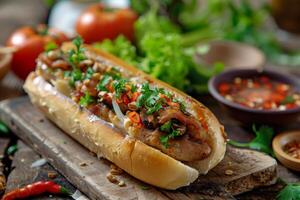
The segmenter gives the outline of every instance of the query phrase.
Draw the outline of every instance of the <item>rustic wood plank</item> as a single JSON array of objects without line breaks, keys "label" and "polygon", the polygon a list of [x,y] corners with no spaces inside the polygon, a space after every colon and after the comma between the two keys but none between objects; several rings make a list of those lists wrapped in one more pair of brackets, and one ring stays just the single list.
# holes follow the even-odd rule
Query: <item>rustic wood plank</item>
[{"label": "rustic wood plank", "polygon": [[[75,188],[69,183],[66,180],[62,175],[57,172],[48,164],[46,164],[40,167],[35,168],[31,168],[31,164],[35,161],[42,158],[30,148],[22,142],[20,140],[18,143],[18,151],[15,153],[12,165],[13,171],[9,174],[8,178],[6,192],[8,192],[14,189],[22,187],[26,185],[37,181],[41,181],[52,180],[62,185],[72,192],[75,192]],[[35,200],[69,200],[73,198],[67,197],[61,197],[53,195],[49,195],[45,194],[38,197],[32,198],[30,199]],[[48,172],[56,172],[56,177],[52,179],[48,177]]]},{"label": "rustic wood plank", "polygon": [[[2,102],[0,106],[0,113],[1,117],[16,133],[21,138],[36,150],[48,159],[50,163],[60,171],[68,180],[85,193],[92,199],[173,199],[177,197],[189,199],[205,199],[205,196],[217,197],[221,193],[227,197],[247,191],[259,186],[273,184],[276,180],[276,161],[267,155],[254,151],[229,148],[225,159],[213,170],[207,176],[202,176],[191,186],[174,192],[159,190],[151,186],[149,190],[141,190],[142,183],[126,174],[122,176],[128,186],[124,187],[119,187],[110,183],[106,178],[109,168],[108,161],[103,160],[97,161],[97,158],[92,156],[80,145],[65,134],[50,122],[36,109],[29,102],[27,98],[22,98],[14,100]],[[229,169],[233,171],[232,175],[226,175],[225,171]],[[79,166],[81,162],[90,163],[84,167]],[[207,194],[201,194],[202,191],[207,191]]]}]

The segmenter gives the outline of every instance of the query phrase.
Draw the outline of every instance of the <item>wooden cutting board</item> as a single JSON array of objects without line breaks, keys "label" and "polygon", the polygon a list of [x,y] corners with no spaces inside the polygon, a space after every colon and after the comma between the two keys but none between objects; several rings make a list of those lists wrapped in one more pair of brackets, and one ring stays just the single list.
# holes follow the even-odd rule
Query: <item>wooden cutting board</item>
[{"label": "wooden cutting board", "polygon": [[111,183],[107,180],[106,176],[110,169],[110,164],[107,160],[101,159],[100,160],[78,143],[64,133],[52,123],[46,119],[44,115],[32,105],[27,97],[22,97],[16,99],[4,101],[0,103],[0,119],[4,121],[21,139],[42,155],[73,184],[90,198],[94,200],[105,199],[109,200],[118,199],[143,199],[147,200],[156,199],[184,199],[188,200],[193,199],[234,199],[233,195],[236,195],[251,190],[257,187],[270,185],[276,182],[277,176],[276,168],[277,164],[274,159],[264,154],[255,151],[239,149],[228,147],[226,155],[223,161],[206,175],[200,177],[191,186],[183,188],[177,191],[169,191],[157,188],[147,185],[124,173],[119,178],[125,181],[126,187],[120,187]]}]

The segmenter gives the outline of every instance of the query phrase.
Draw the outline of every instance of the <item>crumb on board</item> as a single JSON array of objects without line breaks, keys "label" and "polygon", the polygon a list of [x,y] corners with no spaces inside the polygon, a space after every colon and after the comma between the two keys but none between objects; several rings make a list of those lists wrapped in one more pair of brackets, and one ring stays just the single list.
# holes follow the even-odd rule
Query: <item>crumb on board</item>
[{"label": "crumb on board", "polygon": [[225,169],[225,174],[229,176],[232,175],[233,175],[233,170],[229,169],[227,169],[226,171]]},{"label": "crumb on board", "polygon": [[81,162],[79,165],[82,167],[84,167],[88,165],[86,162]]},{"label": "crumb on board", "polygon": [[110,168],[110,173],[113,175],[121,175],[123,172],[123,170],[117,166],[113,164],[110,165],[111,170]]},{"label": "crumb on board", "polygon": [[57,177],[57,173],[53,171],[49,171],[51,172],[48,172],[48,178],[53,179],[55,179]]},{"label": "crumb on board", "polygon": [[122,187],[126,186],[125,182],[124,181],[119,179],[114,175],[110,173],[109,172],[106,176],[106,177],[110,182],[119,186]]}]

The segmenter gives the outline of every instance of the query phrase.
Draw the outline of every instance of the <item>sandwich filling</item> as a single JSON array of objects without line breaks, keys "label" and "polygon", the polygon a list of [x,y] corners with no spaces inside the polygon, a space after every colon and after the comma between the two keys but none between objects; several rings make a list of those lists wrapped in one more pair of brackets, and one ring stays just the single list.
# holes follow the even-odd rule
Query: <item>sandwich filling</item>
[{"label": "sandwich filling", "polygon": [[208,132],[208,125],[204,115],[193,115],[188,106],[189,102],[185,102],[167,89],[155,86],[155,84],[144,78],[138,77],[97,55],[84,49],[81,40],[78,38],[73,41],[75,48],[66,52],[61,49],[49,49],[38,57],[37,64],[37,68],[36,72],[55,87],[59,91],[69,97],[81,107],[88,109],[93,114],[106,121],[111,123],[118,128],[127,136],[133,137],[157,149],[178,160],[187,162],[201,160],[208,157],[212,150],[207,138]]}]

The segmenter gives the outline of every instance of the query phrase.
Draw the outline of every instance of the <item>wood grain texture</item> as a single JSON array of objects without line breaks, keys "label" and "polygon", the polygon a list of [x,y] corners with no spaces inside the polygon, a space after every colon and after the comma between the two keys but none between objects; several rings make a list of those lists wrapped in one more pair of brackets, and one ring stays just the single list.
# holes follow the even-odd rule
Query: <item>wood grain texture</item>
[{"label": "wood grain texture", "polygon": [[[12,165],[12,171],[8,176],[6,192],[8,192],[14,189],[19,188],[37,181],[41,181],[52,180],[68,189],[71,192],[75,192],[75,188],[64,180],[64,177],[58,173],[48,164],[46,164],[40,167],[32,168],[31,165],[34,161],[41,159],[41,157],[30,148],[22,142],[20,141],[17,143],[18,147],[18,151],[15,153]],[[33,197],[29,199],[33,200],[71,200],[72,198],[70,197],[54,195],[45,194],[38,197]],[[52,179],[48,177],[48,172],[56,172],[56,177]]]},{"label": "wood grain texture", "polygon": [[[149,186],[148,190],[142,189],[145,184],[125,174],[120,177],[126,182],[126,187],[119,187],[111,183],[106,179],[106,175],[110,170],[108,161],[100,159],[100,161],[75,141],[69,137],[53,124],[46,119],[42,113],[32,106],[27,97],[6,101],[0,103],[0,118],[7,123],[16,134],[39,153],[41,154],[74,185],[92,199],[190,199],[233,199],[233,195],[248,191],[256,187],[273,184],[276,180],[276,161],[267,155],[254,151],[229,148],[224,160],[214,169],[208,175],[199,177],[199,179],[189,187],[183,188],[178,191],[168,191]],[[230,170],[234,173],[231,175],[226,175],[226,170]],[[86,163],[86,166],[80,166],[82,162]]]}]

